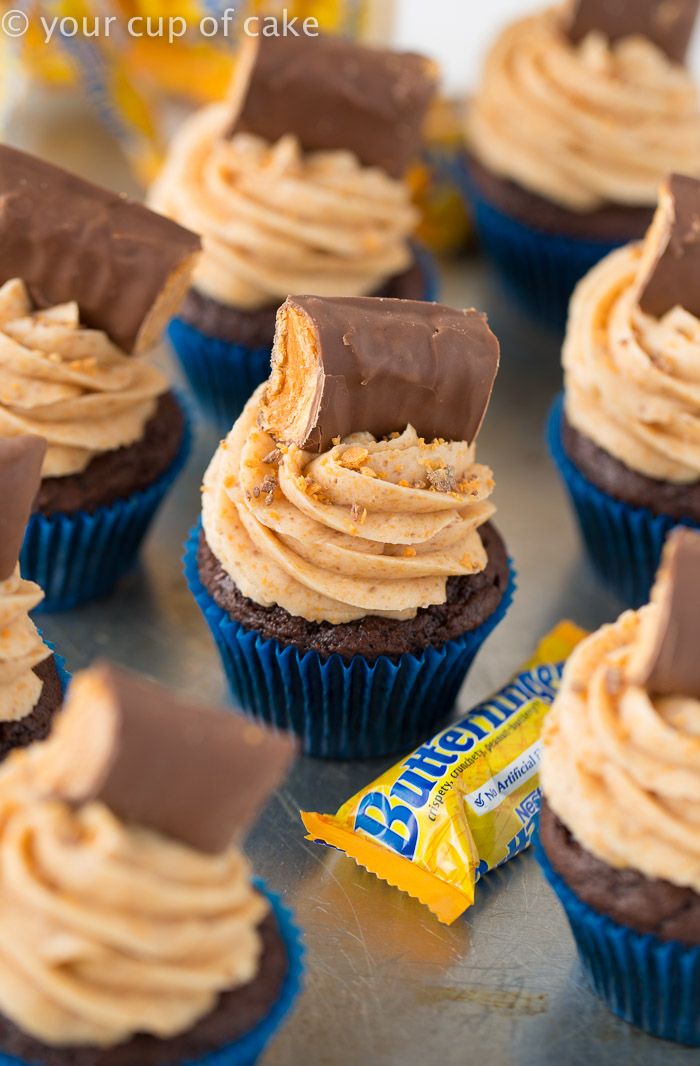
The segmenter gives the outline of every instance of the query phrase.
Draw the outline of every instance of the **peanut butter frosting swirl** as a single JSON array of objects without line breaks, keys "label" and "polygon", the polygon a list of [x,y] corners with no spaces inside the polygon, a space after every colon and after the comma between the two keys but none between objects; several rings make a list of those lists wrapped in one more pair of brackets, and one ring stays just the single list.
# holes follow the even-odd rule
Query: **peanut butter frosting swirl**
[{"label": "peanut butter frosting swirl", "polygon": [[700,111],[696,89],[686,68],[671,62],[652,42],[640,37],[629,37],[611,45],[601,34],[589,34],[578,46],[570,42],[563,31],[563,10],[556,7],[514,23],[500,35],[487,59],[483,76],[468,114],[468,139],[472,152],[490,170],[559,205],[577,211],[590,211],[606,204],[654,206],[659,182],[669,173],[700,174]]},{"label": "peanut butter frosting swirl", "polygon": [[289,135],[272,144],[246,133],[224,137],[231,118],[227,106],[218,104],[205,107],[186,122],[172,144],[166,164],[150,195],[150,206],[202,235],[204,251],[195,273],[196,288],[221,303],[249,309],[275,305],[294,292],[339,296],[369,295],[393,275],[407,269],[413,257],[408,241],[419,220],[406,185],[376,168],[362,166],[351,151],[303,152],[296,137]]},{"label": "peanut butter frosting swirl", "polygon": [[145,828],[122,824],[102,803],[91,803],[76,808],[52,797],[63,744],[60,719],[51,740],[13,754],[0,773],[0,1011],[25,1031],[48,1045],[114,1046],[141,1032],[166,1039],[188,1029],[215,1007],[220,993],[250,982],[258,971],[261,942],[257,929],[268,904],[251,886],[249,863],[235,847],[217,855],[205,855]]},{"label": "peanut butter frosting swirl", "polygon": [[34,672],[34,668],[49,656],[50,652],[28,615],[43,599],[43,592],[35,583],[21,579],[18,566],[9,578],[0,582],[0,721],[7,722],[22,719],[32,712],[41,697],[42,682]]},{"label": "peanut butter frosting swirl", "polygon": [[0,436],[35,434],[47,439],[48,448],[43,471],[45,478],[81,473],[96,455],[135,443],[143,436],[145,426],[155,411],[157,397],[167,390],[167,378],[142,358],[127,357],[101,332],[81,326],[78,304],[71,303],[35,311],[22,279],[11,280],[0,287]]},{"label": "peanut butter frosting swirl", "polygon": [[541,783],[549,804],[582,847],[611,866],[630,869],[700,892],[700,701],[691,698],[653,696],[630,679],[643,625],[649,624],[658,605],[653,603],[637,612],[629,611],[585,640],[574,652],[566,667],[560,692],[545,725]]},{"label": "peanut butter frosting swirl", "polygon": [[319,455],[275,445],[274,439],[257,426],[262,385],[217,451],[206,474],[203,495],[203,526],[209,546],[243,594],[263,606],[279,605],[293,615],[317,622],[344,623],[369,615],[400,619],[413,618],[419,608],[445,602],[447,577],[481,572],[488,561],[478,530],[496,511],[488,498],[494,486],[490,469],[475,462],[474,448],[464,442],[422,441],[410,426],[385,441],[366,433],[353,434]]},{"label": "peanut butter frosting swirl", "polygon": [[659,320],[643,313],[638,306],[638,274],[642,253],[641,244],[620,248],[601,261],[579,284],[573,295],[563,352],[567,418],[573,426],[631,469],[652,478],[681,483],[696,481],[700,475],[700,320],[677,305]]}]

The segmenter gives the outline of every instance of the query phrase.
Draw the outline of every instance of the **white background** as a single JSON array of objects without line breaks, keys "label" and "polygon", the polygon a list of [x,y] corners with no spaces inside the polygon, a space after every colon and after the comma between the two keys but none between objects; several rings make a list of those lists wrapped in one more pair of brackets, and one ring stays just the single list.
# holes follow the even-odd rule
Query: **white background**
[{"label": "white background", "polygon": [[[548,6],[546,0],[395,0],[394,40],[399,47],[425,52],[436,59],[442,64],[447,91],[456,92],[475,85],[483,53],[501,26],[521,15],[531,13],[544,6]],[[690,62],[696,73],[700,75],[700,33],[696,31]],[[392,0],[378,0],[379,4]]]}]

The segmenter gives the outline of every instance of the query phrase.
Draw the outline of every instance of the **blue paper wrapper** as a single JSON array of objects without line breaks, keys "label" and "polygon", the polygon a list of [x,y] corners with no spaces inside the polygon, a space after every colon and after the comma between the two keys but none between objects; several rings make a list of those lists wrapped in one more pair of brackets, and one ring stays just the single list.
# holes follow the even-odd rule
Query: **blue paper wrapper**
[{"label": "blue paper wrapper", "polygon": [[54,514],[47,516],[36,513],[29,520],[20,557],[22,577],[37,583],[46,593],[36,612],[50,612],[66,610],[109,594],[120,578],[132,568],[151,522],[168,491],[185,464],[191,450],[191,428],[185,407],[185,430],[180,450],[168,469],[148,488],[89,513],[82,511]]},{"label": "blue paper wrapper", "polygon": [[[181,319],[173,318],[168,326],[168,336],[192,391],[204,416],[213,424],[222,435],[228,432],[253,392],[270,375],[271,345],[254,349],[206,335]],[[439,297],[439,274],[434,259],[425,249],[414,246],[414,253],[424,275],[424,299],[433,301]]]},{"label": "blue paper wrapper", "polygon": [[561,436],[561,424],[563,409],[563,394],[559,394],[550,412],[547,434],[549,449],[566,487],[578,519],[588,556],[595,571],[608,588],[615,592],[627,606],[636,608],[648,602],[665,539],[670,530],[679,525],[700,528],[690,520],[679,520],[622,502],[602,491],[584,477],[565,452]]},{"label": "blue paper wrapper", "polygon": [[532,228],[494,207],[485,199],[476,182],[472,180],[466,163],[462,163],[460,170],[463,193],[471,208],[481,244],[492,261],[502,281],[521,306],[544,323],[558,329],[565,326],[570,297],[578,281],[601,259],[625,241],[598,241],[552,234]]},{"label": "blue paper wrapper", "polygon": [[595,991],[615,1014],[656,1037],[698,1047],[700,1043],[700,948],[687,946],[675,941],[664,941],[621,925],[582,902],[553,868],[537,837],[536,854],[545,875],[563,906],[570,924],[581,962]]},{"label": "blue paper wrapper", "polygon": [[[301,990],[303,977],[305,951],[300,932],[294,923],[292,914],[282,903],[279,897],[268,889],[262,880],[255,878],[254,883],[256,888],[267,897],[286,948],[288,963],[288,970],[278,998],[267,1015],[248,1033],[236,1041],[202,1058],[179,1063],[174,1061],[172,1066],[254,1066],[288,1015]],[[29,1066],[25,1061],[0,1052],[0,1066]]]},{"label": "blue paper wrapper", "polygon": [[186,580],[205,618],[221,657],[233,700],[250,716],[300,736],[305,754],[333,759],[360,759],[383,756],[412,749],[437,730],[452,709],[465,676],[485,639],[504,617],[511,602],[516,580],[512,564],[509,584],[496,611],[481,626],[438,648],[428,646],[421,655],[405,654],[395,661],[384,655],[371,662],[358,655],[347,661],[336,653],[324,658],[314,651],[300,652],[297,648],[266,639],[232,619],[215,602],[200,582],[196,558],[201,529],[200,523],[192,530],[186,546],[184,565]]}]

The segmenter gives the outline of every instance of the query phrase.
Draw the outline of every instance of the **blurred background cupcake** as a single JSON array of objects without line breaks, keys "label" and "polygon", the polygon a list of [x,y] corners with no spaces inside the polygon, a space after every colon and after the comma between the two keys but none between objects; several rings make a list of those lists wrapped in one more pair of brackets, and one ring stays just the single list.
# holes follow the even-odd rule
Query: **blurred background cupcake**
[{"label": "blurred background cupcake", "polygon": [[32,582],[23,579],[18,566],[18,557],[30,511],[41,481],[41,471],[46,449],[46,442],[37,436],[21,436],[8,439],[0,438],[0,761],[12,750],[45,737],[60,706],[68,679],[61,660],[43,640],[29,616],[43,598],[42,590]]},{"label": "blurred background cupcake", "polygon": [[[161,686],[106,663],[76,675],[52,737],[8,759],[0,774],[0,832],[7,861],[0,876],[0,1059],[9,1063],[97,1066],[166,1064],[252,1066],[280,1026],[300,991],[303,948],[289,911],[254,876],[240,844],[271,792],[281,783],[294,756],[295,744],[222,709],[183,701]],[[61,946],[61,951],[46,951],[47,943]]]},{"label": "blurred background cupcake", "polygon": [[467,154],[463,179],[483,245],[509,289],[537,316],[558,326],[564,323],[568,298],[577,280],[613,247],[642,236],[653,213],[658,183],[672,170],[700,176],[700,110],[696,85],[683,63],[698,7],[694,0],[673,3],[607,3],[602,0],[574,0],[510,24],[493,45],[466,115]]},{"label": "blurred background cupcake", "polygon": [[45,592],[44,609],[65,609],[109,593],[119,578],[132,566],[152,518],[188,455],[190,434],[184,409],[173,393],[167,377],[141,354],[155,343],[186,288],[200,248],[200,238],[147,209],[26,154],[0,146],[0,236],[4,253],[0,265],[0,438],[36,433],[48,442],[41,483],[20,556],[25,577],[38,583]]},{"label": "blurred background cupcake", "polygon": [[700,180],[675,175],[661,189],[656,220],[649,230],[645,244],[630,244],[609,254],[579,284],[573,296],[563,352],[565,390],[552,409],[549,426],[550,449],[575,508],[590,561],[602,580],[630,607],[646,602],[666,534],[675,524],[700,525],[700,307],[697,282],[700,266],[698,231],[700,216]]},{"label": "blurred background cupcake", "polygon": [[465,675],[484,640],[504,615],[514,590],[505,546],[491,520],[492,471],[475,461],[474,443],[487,407],[498,364],[498,343],[482,315],[420,302],[289,297],[279,312],[271,378],[256,392],[215,454],[204,480],[202,524],[192,532],[185,559],[186,577],[215,639],[235,701],[250,714],[298,733],[308,754],[340,758],[364,758],[409,749],[431,732],[449,714]]},{"label": "blurred background cupcake", "polygon": [[541,772],[543,803],[540,817],[539,854],[545,873],[566,911],[582,964],[594,988],[616,1014],[658,1037],[700,1047],[700,1018],[696,1004],[700,979],[700,746],[697,733],[700,716],[700,659],[697,653],[697,619],[700,600],[700,532],[679,529],[670,535],[651,604],[621,617],[586,639],[574,652],[565,670],[559,695],[545,723]]},{"label": "blurred background cupcake", "polygon": [[424,121],[437,84],[434,66],[418,55],[375,49],[330,37],[252,37],[243,45],[229,101],[209,106],[188,119],[171,145],[165,166],[150,194],[151,206],[203,235],[204,254],[183,307],[170,329],[170,338],[202,408],[227,431],[252,391],[268,375],[276,307],[290,293],[349,296],[376,295],[413,299],[436,297],[434,276],[426,254],[410,243],[420,218],[403,175],[421,150]]}]

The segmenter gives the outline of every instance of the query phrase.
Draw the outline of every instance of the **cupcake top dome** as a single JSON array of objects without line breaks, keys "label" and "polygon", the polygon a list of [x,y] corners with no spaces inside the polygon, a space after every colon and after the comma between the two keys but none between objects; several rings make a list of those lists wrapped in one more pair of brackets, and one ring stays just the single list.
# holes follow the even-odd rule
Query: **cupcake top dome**
[{"label": "cupcake top dome", "polygon": [[697,654],[697,614],[700,601],[700,533],[679,527],[668,538],[649,606],[626,613],[585,640],[574,652],[565,670],[559,696],[545,725],[541,783],[548,806],[583,848],[612,867],[631,868],[651,878],[700,891],[700,660]]},{"label": "cupcake top dome", "polygon": [[112,1047],[142,1033],[165,1039],[186,1031],[215,1007],[221,993],[249,983],[258,971],[262,947],[259,926],[268,906],[251,882],[251,869],[237,844],[266,796],[281,780],[295,750],[292,741],[268,732],[237,715],[181,701],[160,686],[105,664],[76,676],[51,738],[12,755],[0,773],[0,847],[4,856],[0,880],[0,1010],[26,1033],[47,1045]]},{"label": "cupcake top dome", "polygon": [[489,402],[499,360],[499,345],[481,314],[413,301],[290,297],[279,311],[271,377],[253,396],[213,459],[204,480],[203,525],[208,545],[242,594],[262,606],[276,605],[311,622],[346,623],[371,615],[399,620],[414,618],[420,608],[445,602],[448,577],[481,573],[488,560],[478,529],[493,515],[491,470],[476,462],[474,443]]},{"label": "cupcake top dome", "polygon": [[568,210],[588,213],[606,205],[653,206],[659,181],[670,171],[700,175],[700,110],[696,88],[683,62],[697,10],[697,0],[686,0],[670,5],[660,0],[629,0],[625,3],[607,3],[602,0],[579,0],[551,8],[512,24],[499,37],[487,58],[482,79],[469,106],[467,125],[468,144],[478,162],[496,174]]}]

